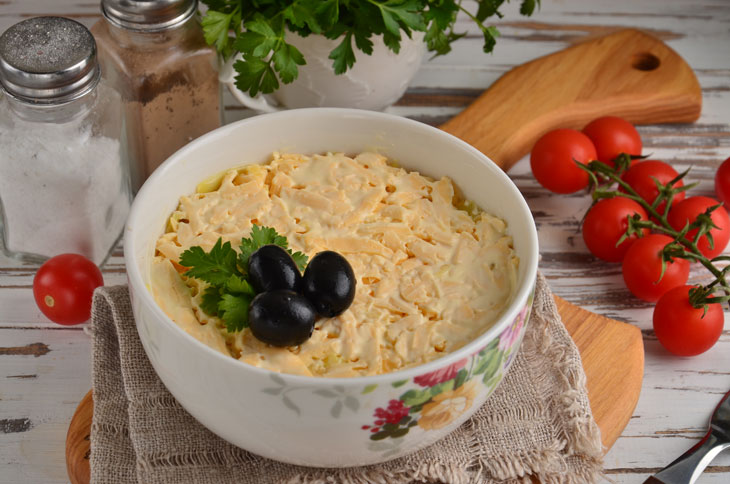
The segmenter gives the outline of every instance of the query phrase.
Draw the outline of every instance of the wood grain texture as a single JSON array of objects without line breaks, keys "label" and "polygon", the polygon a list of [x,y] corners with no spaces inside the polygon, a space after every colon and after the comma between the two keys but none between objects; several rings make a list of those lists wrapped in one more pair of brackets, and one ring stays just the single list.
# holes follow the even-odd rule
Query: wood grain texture
[{"label": "wood grain texture", "polygon": [[81,401],[72,418],[69,427],[66,439],[66,461],[69,478],[72,484],[88,484],[90,481],[90,436],[93,414],[93,397],[90,390]]},{"label": "wood grain texture", "polygon": [[558,128],[580,128],[599,116],[616,115],[638,124],[690,122],[699,118],[702,102],[702,94],[698,81],[689,65],[675,52],[658,39],[638,30],[627,29],[582,43],[514,68],[501,77],[460,114],[443,124],[441,128],[473,145],[506,170],[528,152],[536,140],[547,131]]},{"label": "wood grain texture", "polygon": [[644,372],[644,347],[641,333],[638,328],[585,310],[571,304],[558,296],[554,296],[564,324],[579,349],[586,375],[588,394],[593,415],[601,431],[602,441],[605,448],[610,449],[621,434],[629,421],[637,404],[641,390]]},{"label": "wood grain texture", "polygon": [[[640,393],[643,374],[644,353],[641,333],[636,327],[598,315],[574,306],[558,296],[554,298],[564,324],[579,349],[587,380],[587,388],[592,412],[601,431],[603,445],[608,450],[618,438],[632,415]],[[89,464],[90,434],[93,412],[92,392],[90,390],[81,401],[70,423],[66,441],[66,460],[69,477],[72,484],[89,484],[90,469]]]}]

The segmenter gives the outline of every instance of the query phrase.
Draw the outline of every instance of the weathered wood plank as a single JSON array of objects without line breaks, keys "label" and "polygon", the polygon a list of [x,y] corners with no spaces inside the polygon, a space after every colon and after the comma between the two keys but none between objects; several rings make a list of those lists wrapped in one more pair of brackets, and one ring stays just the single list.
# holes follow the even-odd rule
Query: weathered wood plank
[{"label": "weathered wood plank", "polygon": [[[40,329],[0,329],[0,463],[3,483],[58,483],[67,482],[63,448],[68,423],[80,398],[88,391],[90,376],[90,338],[81,331],[63,328],[58,330]],[[40,351],[7,351],[8,348],[38,348]]]}]

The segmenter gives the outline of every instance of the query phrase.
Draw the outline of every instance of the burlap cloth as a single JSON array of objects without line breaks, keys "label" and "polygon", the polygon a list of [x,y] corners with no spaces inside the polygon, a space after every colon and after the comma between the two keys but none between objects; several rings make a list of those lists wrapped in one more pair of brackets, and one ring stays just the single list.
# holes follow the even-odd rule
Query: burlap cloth
[{"label": "burlap cloth", "polygon": [[95,294],[92,313],[94,410],[91,437],[91,482],[95,484],[148,483],[152,484],[193,483],[197,484],[336,483],[358,484],[363,483],[393,484],[419,482],[529,484],[529,475],[538,476],[542,483],[590,484],[597,481],[602,475],[602,450],[599,431],[591,415],[579,353],[561,322],[549,289],[543,277],[539,275],[534,308],[522,346],[505,379],[483,407],[455,432],[433,445],[414,454],[378,465],[343,469],[314,469],[284,464],[256,456],[225,442],[199,424],[172,397],[158,378],[146,357],[135,326],[126,286],[100,288]]}]

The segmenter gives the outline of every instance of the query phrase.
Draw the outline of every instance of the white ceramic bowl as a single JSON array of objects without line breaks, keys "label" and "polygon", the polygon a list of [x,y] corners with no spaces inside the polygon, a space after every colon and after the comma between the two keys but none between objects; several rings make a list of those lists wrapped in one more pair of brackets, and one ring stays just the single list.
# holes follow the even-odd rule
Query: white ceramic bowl
[{"label": "white ceramic bowl", "polygon": [[[234,444],[259,455],[286,462],[307,466],[338,467],[377,463],[413,452],[448,434],[479,408],[500,382],[520,345],[531,305],[538,261],[538,243],[533,219],[524,199],[506,174],[476,149],[443,131],[409,119],[376,112],[330,108],[313,108],[263,115],[228,125],[197,139],[173,155],[151,175],[134,200],[125,235],[125,260],[134,313],[141,341],[157,374],[184,408],[210,430]],[[180,330],[158,307],[147,287],[155,242],[182,195],[193,193],[197,184],[209,176],[240,164],[265,162],[274,150],[305,153],[339,151],[352,154],[375,149],[407,168],[435,177],[450,176],[469,200],[506,220],[520,261],[516,296],[496,324],[463,348],[421,366],[382,375],[342,379],[319,378],[280,374],[247,365],[217,352]]]}]

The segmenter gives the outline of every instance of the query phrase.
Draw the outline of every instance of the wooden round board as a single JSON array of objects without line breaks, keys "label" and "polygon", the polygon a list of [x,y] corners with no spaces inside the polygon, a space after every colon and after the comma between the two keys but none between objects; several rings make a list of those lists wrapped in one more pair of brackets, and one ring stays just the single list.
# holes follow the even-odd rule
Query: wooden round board
[{"label": "wooden round board", "polygon": [[[632,415],[639,397],[643,375],[644,352],[641,333],[636,327],[598,315],[575,306],[556,296],[557,305],[564,324],[580,351],[587,378],[588,394],[594,416],[601,430],[603,444],[607,451],[620,435]],[[90,433],[93,411],[92,395],[91,390],[81,401],[71,421],[66,440],[66,457],[68,473],[72,484],[90,484],[89,458],[90,454]]]}]

